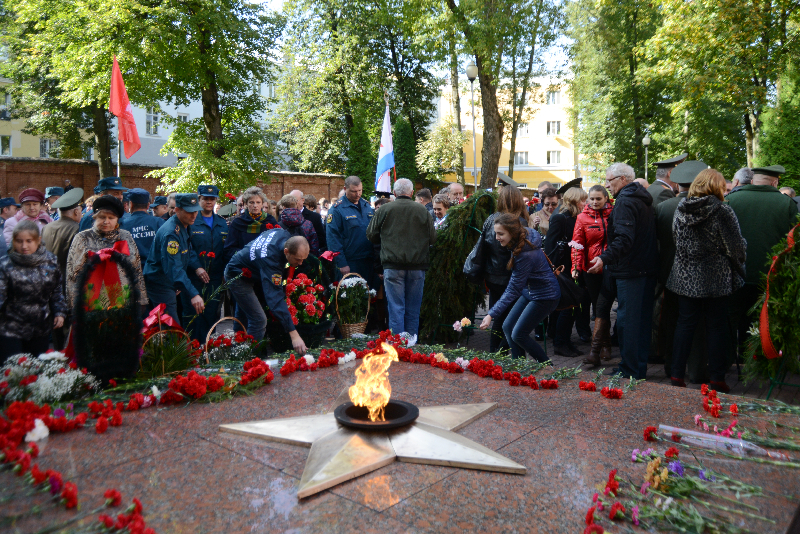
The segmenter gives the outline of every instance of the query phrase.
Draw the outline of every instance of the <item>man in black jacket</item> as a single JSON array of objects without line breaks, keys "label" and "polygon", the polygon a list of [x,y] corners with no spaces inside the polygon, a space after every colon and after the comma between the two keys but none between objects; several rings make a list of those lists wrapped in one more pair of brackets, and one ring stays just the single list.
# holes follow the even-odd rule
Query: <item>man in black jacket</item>
[{"label": "man in black jacket", "polygon": [[615,198],[614,208],[609,219],[608,248],[598,257],[592,260],[588,273],[601,273],[606,265],[609,274],[616,287],[618,303],[617,326],[622,361],[619,368],[613,371],[623,376],[645,379],[651,342],[652,314],[655,284],[658,271],[658,252],[656,234],[655,214],[652,197],[642,186],[634,182],[635,174],[632,167],[623,163],[613,163],[606,172],[606,186]]}]

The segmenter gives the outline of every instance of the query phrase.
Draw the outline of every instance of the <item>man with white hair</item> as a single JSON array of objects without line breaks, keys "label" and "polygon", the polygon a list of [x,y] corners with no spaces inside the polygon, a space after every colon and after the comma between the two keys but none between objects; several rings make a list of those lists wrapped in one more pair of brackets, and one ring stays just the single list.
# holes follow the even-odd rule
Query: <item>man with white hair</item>
[{"label": "man with white hair", "polygon": [[380,261],[384,269],[384,281],[388,307],[390,329],[396,334],[406,332],[410,335],[409,346],[415,344],[418,336],[420,312],[426,271],[429,265],[429,249],[436,239],[433,219],[426,208],[413,200],[413,183],[405,178],[399,178],[394,185],[394,193],[396,200],[385,205],[378,210],[367,228],[367,238],[374,243],[381,243]]},{"label": "man with white hair", "polygon": [[733,187],[729,193],[731,193],[738,190],[745,185],[751,184],[754,174],[752,169],[748,167],[743,167],[738,170],[734,175],[732,182]]},{"label": "man with white hair", "polygon": [[652,196],[641,185],[635,182],[634,168],[624,163],[613,163],[606,172],[606,186],[615,198],[615,204],[609,219],[608,247],[602,254],[591,261],[590,273],[602,273],[605,265],[616,288],[618,302],[617,329],[622,360],[619,368],[614,370],[614,374],[641,379],[645,379],[651,343],[652,313],[656,278],[658,271],[658,252],[656,234],[655,213]]}]

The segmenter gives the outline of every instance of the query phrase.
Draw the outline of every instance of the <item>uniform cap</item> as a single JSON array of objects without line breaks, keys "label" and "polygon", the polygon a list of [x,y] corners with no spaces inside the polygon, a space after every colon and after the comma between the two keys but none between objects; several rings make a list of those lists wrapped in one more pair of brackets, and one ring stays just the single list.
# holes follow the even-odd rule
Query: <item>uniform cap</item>
[{"label": "uniform cap", "polygon": [[499,186],[500,184],[507,185],[517,187],[519,187],[519,183],[518,183],[511,178],[505,174],[501,172],[498,172],[498,176]]},{"label": "uniform cap", "polygon": [[691,185],[693,181],[699,174],[699,173],[708,168],[707,164],[701,161],[695,160],[688,161],[685,161],[676,166],[670,175],[670,181],[671,181],[677,184],[686,186]]},{"label": "uniform cap", "polygon": [[119,177],[109,177],[103,178],[98,181],[98,187],[100,192],[107,190],[114,190],[127,191],[128,189],[123,186]]},{"label": "uniform cap", "polygon": [[219,188],[213,185],[200,185],[197,192],[199,196],[219,197]]},{"label": "uniform cap", "polygon": [[64,195],[64,189],[61,187],[47,187],[45,193],[45,198],[49,198],[53,196],[60,196]]},{"label": "uniform cap", "polygon": [[79,188],[74,188],[64,194],[56,201],[50,207],[64,210],[73,209],[79,205],[84,195],[83,189]]},{"label": "uniform cap", "polygon": [[13,197],[6,197],[8,198],[4,198],[0,199],[0,209],[4,208],[5,207],[12,206],[21,207],[21,205],[17,203]]},{"label": "uniform cap", "polygon": [[162,205],[166,206],[168,203],[167,201],[167,197],[163,196],[156,196],[152,204],[150,204],[150,208],[154,208],[160,205]]},{"label": "uniform cap", "polygon": [[582,183],[582,178],[575,178],[567,183],[556,191],[557,195],[562,195],[568,190],[572,188],[580,188]]},{"label": "uniform cap", "polygon": [[660,161],[653,163],[658,167],[670,168],[676,166],[683,161],[688,157],[688,153],[683,153],[679,155]]},{"label": "uniform cap", "polygon": [[132,188],[127,193],[128,197],[133,204],[148,204],[150,200],[150,196],[149,192],[141,188]]},{"label": "uniform cap", "polygon": [[770,166],[754,168],[752,170],[754,174],[760,174],[778,178],[787,171],[785,169],[782,165],[772,165]]},{"label": "uniform cap", "polygon": [[182,194],[176,194],[175,196],[176,208],[180,208],[187,212],[195,212],[200,211],[201,207],[200,207],[198,199],[198,195],[193,193],[184,193]]}]

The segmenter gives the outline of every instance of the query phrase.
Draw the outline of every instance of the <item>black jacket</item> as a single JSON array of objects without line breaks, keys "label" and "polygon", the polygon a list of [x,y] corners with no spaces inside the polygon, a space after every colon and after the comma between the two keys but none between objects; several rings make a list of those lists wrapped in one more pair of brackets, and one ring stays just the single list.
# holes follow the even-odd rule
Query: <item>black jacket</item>
[{"label": "black jacket", "polygon": [[[483,271],[486,281],[493,284],[502,285],[508,284],[511,278],[512,272],[506,268],[511,256],[511,250],[500,245],[495,237],[494,226],[494,220],[501,214],[498,212],[490,215],[484,223],[479,241],[479,255],[483,264]],[[520,218],[520,223],[527,228],[527,222]]]},{"label": "black jacket", "polygon": [[609,219],[608,248],[599,256],[614,278],[631,278],[645,276],[655,276],[658,272],[658,253],[656,233],[655,212],[651,195],[640,184],[632,183],[622,188],[616,197],[613,209]]},{"label": "black jacket", "polygon": [[572,262],[570,250],[568,244],[572,239],[577,218],[572,216],[567,210],[561,213],[556,213],[551,216],[549,223],[549,227],[544,243],[544,251],[556,267],[563,265],[565,273],[570,273],[572,269]]},{"label": "black jacket", "polygon": [[317,235],[319,242],[319,252],[321,253],[327,251],[326,231],[320,214],[314,211],[312,211],[304,207],[302,211],[302,214],[305,219],[311,222]]}]

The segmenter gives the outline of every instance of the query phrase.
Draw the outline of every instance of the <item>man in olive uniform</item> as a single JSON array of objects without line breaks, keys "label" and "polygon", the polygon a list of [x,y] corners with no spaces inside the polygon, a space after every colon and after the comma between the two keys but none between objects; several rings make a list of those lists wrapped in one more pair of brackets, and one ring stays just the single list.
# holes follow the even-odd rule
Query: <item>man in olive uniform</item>
[{"label": "man in olive uniform", "polygon": [[[161,226],[157,232],[148,258],[143,271],[147,292],[151,302],[155,306],[163,303],[166,307],[166,313],[180,324],[180,319],[177,308],[177,292],[185,292],[192,306],[197,314],[203,313],[205,307],[203,299],[190,281],[186,270],[191,260],[191,248],[188,228],[194,223],[200,207],[197,194],[176,194],[175,199],[176,205],[175,214]],[[208,283],[209,277],[202,267],[195,271],[201,280]]]},{"label": "man in olive uniform", "polygon": [[[199,185],[198,192],[201,210],[194,223],[189,228],[189,236],[192,252],[190,263],[189,277],[194,286],[203,295],[206,305],[204,312],[190,326],[191,336],[204,344],[210,327],[217,321],[221,294],[211,300],[207,300],[223,282],[223,276],[226,265],[224,259],[224,242],[228,234],[228,225],[222,217],[214,213],[214,208],[219,196],[219,189],[212,185]],[[209,282],[204,282],[193,273],[200,268],[205,268],[209,277]],[[182,296],[184,310],[190,310],[191,306],[187,295]]]},{"label": "man in olive uniform", "polygon": [[[83,197],[83,190],[79,188],[72,188],[50,206],[58,210],[59,218],[55,221],[45,226],[42,232],[42,240],[46,249],[57,257],[59,269],[61,273],[62,291],[65,291],[66,279],[66,267],[69,250],[74,236],[78,233],[81,214],[80,203]],[[69,321],[65,321],[65,326],[53,330],[53,342],[55,350],[62,350],[66,344]]]},{"label": "man in olive uniform", "polygon": [[785,237],[790,229],[797,223],[798,207],[791,198],[781,193],[777,188],[780,176],[786,172],[783,166],[776,165],[766,167],[754,168],[752,182],[730,193],[726,198],[738,218],[741,232],[747,243],[746,272],[745,285],[732,295],[730,305],[730,317],[733,325],[737,328],[740,346],[746,337],[746,332],[756,317],[749,315],[749,311],[758,299],[761,289],[760,285],[762,277],[768,270],[768,259],[772,248]]},{"label": "man in olive uniform", "polygon": [[[663,361],[666,375],[670,377],[674,334],[677,323],[678,311],[678,299],[676,294],[666,289],[666,283],[673,266],[675,253],[675,245],[672,228],[674,217],[678,204],[687,197],[690,186],[699,173],[709,167],[702,161],[686,161],[676,166],[670,176],[671,181],[678,185],[680,191],[676,197],[663,201],[656,209],[656,230],[659,247],[659,267],[656,302],[654,308],[653,333],[654,337],[652,346],[656,349],[650,355],[657,361]],[[689,360],[689,378],[692,383],[706,382],[706,354],[701,350],[705,343],[704,327],[696,328],[695,338]]]},{"label": "man in olive uniform", "polygon": [[646,189],[653,199],[653,206],[656,207],[662,202],[676,197],[675,191],[676,187],[675,183],[669,179],[674,168],[688,157],[687,153],[682,154],[662,161],[654,162],[657,168],[655,181]]}]

